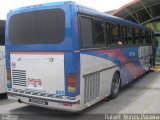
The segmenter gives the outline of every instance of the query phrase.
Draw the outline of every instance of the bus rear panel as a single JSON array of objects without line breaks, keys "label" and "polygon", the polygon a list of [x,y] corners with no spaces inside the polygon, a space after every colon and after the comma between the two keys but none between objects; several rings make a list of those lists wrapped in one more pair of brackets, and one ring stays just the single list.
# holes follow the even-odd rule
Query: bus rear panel
[{"label": "bus rear panel", "polygon": [[[52,5],[48,4],[29,7],[19,9],[15,11],[10,12],[8,16],[7,27],[8,25],[7,34],[7,56],[8,90],[8,94],[9,98],[17,100],[21,102],[37,105],[45,107],[76,111],[82,108],[79,107],[80,103],[79,96],[80,92],[79,83],[80,78],[79,71],[79,57],[78,46],[77,38],[75,37],[77,33],[77,20],[76,14],[72,10],[71,4],[61,3],[53,3]],[[75,19],[71,20],[72,16]]]}]

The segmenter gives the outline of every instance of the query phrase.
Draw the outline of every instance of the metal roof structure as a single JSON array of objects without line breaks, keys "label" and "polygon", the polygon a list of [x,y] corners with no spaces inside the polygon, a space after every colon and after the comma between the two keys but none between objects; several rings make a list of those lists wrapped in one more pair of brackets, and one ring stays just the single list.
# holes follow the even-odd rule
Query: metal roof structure
[{"label": "metal roof structure", "polygon": [[150,21],[154,21],[155,20],[160,19],[160,0],[135,0],[123,6],[117,10],[112,13],[112,15],[120,17],[140,24],[146,23]]}]

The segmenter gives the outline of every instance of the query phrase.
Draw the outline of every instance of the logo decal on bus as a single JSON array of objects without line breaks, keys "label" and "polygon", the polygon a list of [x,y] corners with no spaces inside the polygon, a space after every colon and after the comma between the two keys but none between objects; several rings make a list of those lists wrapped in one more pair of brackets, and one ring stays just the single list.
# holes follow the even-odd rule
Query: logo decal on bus
[{"label": "logo decal on bus", "polygon": [[131,57],[135,57],[136,55],[136,53],[134,52],[129,52],[129,56]]},{"label": "logo decal on bus", "polygon": [[17,63],[13,62],[11,64],[12,69],[15,69],[16,68],[16,64]]},{"label": "logo decal on bus", "polygon": [[59,95],[64,95],[66,93],[64,91],[60,90],[56,90],[56,94]]}]

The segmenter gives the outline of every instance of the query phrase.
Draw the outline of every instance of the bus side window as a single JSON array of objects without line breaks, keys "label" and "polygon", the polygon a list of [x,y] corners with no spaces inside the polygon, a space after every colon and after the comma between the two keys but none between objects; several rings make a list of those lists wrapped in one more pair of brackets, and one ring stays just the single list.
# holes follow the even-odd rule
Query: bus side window
[{"label": "bus side window", "polygon": [[145,36],[146,40],[145,38],[146,42],[144,43],[150,44],[151,42],[150,32],[149,31],[145,31]]},{"label": "bus side window", "polygon": [[111,24],[111,42],[113,45],[117,45],[121,42],[120,35],[120,26],[115,24]]},{"label": "bus side window", "polygon": [[106,22],[105,26],[105,30],[106,34],[105,32],[106,38],[106,44],[109,45],[111,44],[111,40],[110,35],[111,31],[110,30],[110,23]]},{"label": "bus side window", "polygon": [[137,29],[135,29],[134,35],[135,43],[138,44],[139,44],[139,30]]},{"label": "bus side window", "polygon": [[143,29],[142,31],[142,43],[145,44],[146,43],[146,39],[145,41],[146,38],[145,35],[145,31]]},{"label": "bus side window", "polygon": [[105,26],[103,21],[98,20],[94,20],[93,23],[93,28],[94,42],[93,40],[94,44],[100,44],[105,45],[104,32]]},{"label": "bus side window", "polygon": [[151,44],[155,47],[159,47],[157,46],[158,44],[156,42],[156,38],[153,32],[151,30],[150,34],[151,38],[150,36],[151,40]]},{"label": "bus side window", "polygon": [[135,35],[135,30],[136,29],[132,28],[133,40],[133,44],[136,44]]},{"label": "bus side window", "polygon": [[127,42],[127,27],[123,26],[122,27],[122,40],[123,44],[126,44]]},{"label": "bus side window", "polygon": [[142,34],[142,30],[139,30],[139,43],[142,44],[143,43]]},{"label": "bus side window", "polygon": [[133,43],[133,36],[132,31],[133,33],[132,28],[128,28],[127,31],[127,44],[132,45]]},{"label": "bus side window", "polygon": [[0,31],[0,45],[5,45],[5,38],[4,33],[1,33]]},{"label": "bus side window", "polygon": [[1,21],[0,22],[0,45],[5,45],[5,22]]},{"label": "bus side window", "polygon": [[84,17],[80,17],[80,25],[81,37],[81,41],[82,47],[86,48],[87,47],[92,47],[93,45],[93,33],[92,29],[93,31],[92,26],[92,19],[90,18]]}]

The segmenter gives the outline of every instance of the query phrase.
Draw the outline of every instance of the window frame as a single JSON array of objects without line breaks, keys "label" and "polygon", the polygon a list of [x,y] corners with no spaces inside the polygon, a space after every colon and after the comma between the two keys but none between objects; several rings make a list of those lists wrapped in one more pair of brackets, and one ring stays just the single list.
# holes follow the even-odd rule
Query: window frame
[{"label": "window frame", "polygon": [[[79,20],[78,24],[79,23],[78,27],[79,25],[79,35],[80,41],[79,41],[81,48],[92,48],[93,46],[92,45],[84,47],[83,45],[82,34],[81,26],[82,22],[81,24],[81,18],[84,17],[88,19],[91,19],[90,17],[83,15],[79,15],[78,20]],[[93,28],[92,29],[92,43],[93,41]],[[93,20],[90,21],[92,21],[91,25],[92,23],[92,27],[93,25]]]},{"label": "window frame", "polygon": [[[8,38],[11,45],[37,45],[46,44],[51,45],[56,44],[60,44],[64,42],[66,35],[66,17],[65,12],[63,9],[59,8],[54,8],[56,9],[51,9],[37,10],[25,12],[20,13],[12,15],[9,20],[8,25]],[[55,20],[55,16],[56,17],[61,20],[58,20],[60,21]],[[48,17],[50,14],[50,19],[48,19]],[[23,27],[23,31],[22,29]]]},{"label": "window frame", "polygon": [[[102,18],[96,17],[91,15],[79,13],[78,15],[79,19],[81,17],[85,17],[93,20],[92,21],[96,20],[101,21],[102,21],[105,27],[104,28],[104,38],[105,44],[94,44],[93,42],[93,46],[85,47],[82,46],[81,31],[80,29],[79,32],[80,37],[79,35],[80,40],[80,43],[81,49],[101,49],[108,48],[106,49],[111,48],[120,48],[133,46],[137,47],[138,46],[144,46],[147,44],[143,44],[139,43],[139,40],[136,40],[135,31],[137,28],[138,32],[138,37],[141,37],[139,36],[139,32],[140,30],[144,30],[146,29],[142,29],[135,27],[130,27],[129,25],[125,24],[121,24],[117,22],[109,21],[111,20],[106,20]],[[120,41],[122,42],[122,45],[118,44],[112,44],[111,39],[112,39],[111,32],[111,24],[115,24],[118,25],[118,29]],[[129,28],[130,28],[132,32],[132,44],[127,44],[126,40],[124,39],[124,35],[122,30],[123,26],[126,30],[126,35],[127,37],[128,29]],[[106,24],[107,26],[108,24],[109,32],[107,32]],[[79,25],[79,30],[80,28],[81,26]],[[92,29],[92,33],[93,35],[93,31]],[[80,22],[78,23],[80,24]],[[93,22],[92,23],[93,25]]]},{"label": "window frame", "polygon": [[[105,47],[106,45],[106,41],[105,36],[106,38],[105,33],[105,21],[101,19],[97,18],[92,18],[92,25],[93,31],[92,29],[93,35],[93,45],[97,47],[99,46],[102,47],[102,46]],[[95,35],[94,34],[95,30],[94,23],[95,21],[102,22],[103,26],[103,32],[104,42],[102,43],[96,43],[95,39]]]},{"label": "window frame", "polygon": [[[104,48],[105,47],[106,49],[106,39],[105,30],[105,26],[104,29],[104,42],[105,40],[104,44],[95,44],[94,41],[94,37],[93,33],[94,29],[93,26],[93,22],[94,20],[103,21],[104,26],[106,21],[104,19],[95,17],[90,15],[83,14],[79,13],[78,16],[78,21],[79,19],[78,25],[79,23],[78,27],[79,25],[79,33],[80,43],[79,41],[81,49],[85,49],[100,48]],[[81,19],[80,21],[81,17],[83,17],[87,18],[92,19],[92,31],[93,41],[92,39],[93,45],[85,47],[83,46],[82,42],[82,38],[81,25],[81,21],[80,23]]]},{"label": "window frame", "polygon": [[117,43],[115,44],[113,44],[112,40],[113,42],[113,36],[111,28],[112,25],[116,25],[118,28],[117,33],[118,31],[118,36],[119,42],[122,42],[121,35],[121,31],[120,33],[121,28],[121,24],[116,23],[114,22],[110,22],[110,44],[112,47],[121,46],[123,45],[118,44],[118,40],[117,42],[116,40]]},{"label": "window frame", "polygon": [[[122,36],[122,41],[124,45],[127,45],[127,26],[123,25],[121,26],[122,34],[121,32]],[[124,32],[124,28],[125,30],[125,35]],[[125,37],[124,38],[124,36],[125,36]]]}]

